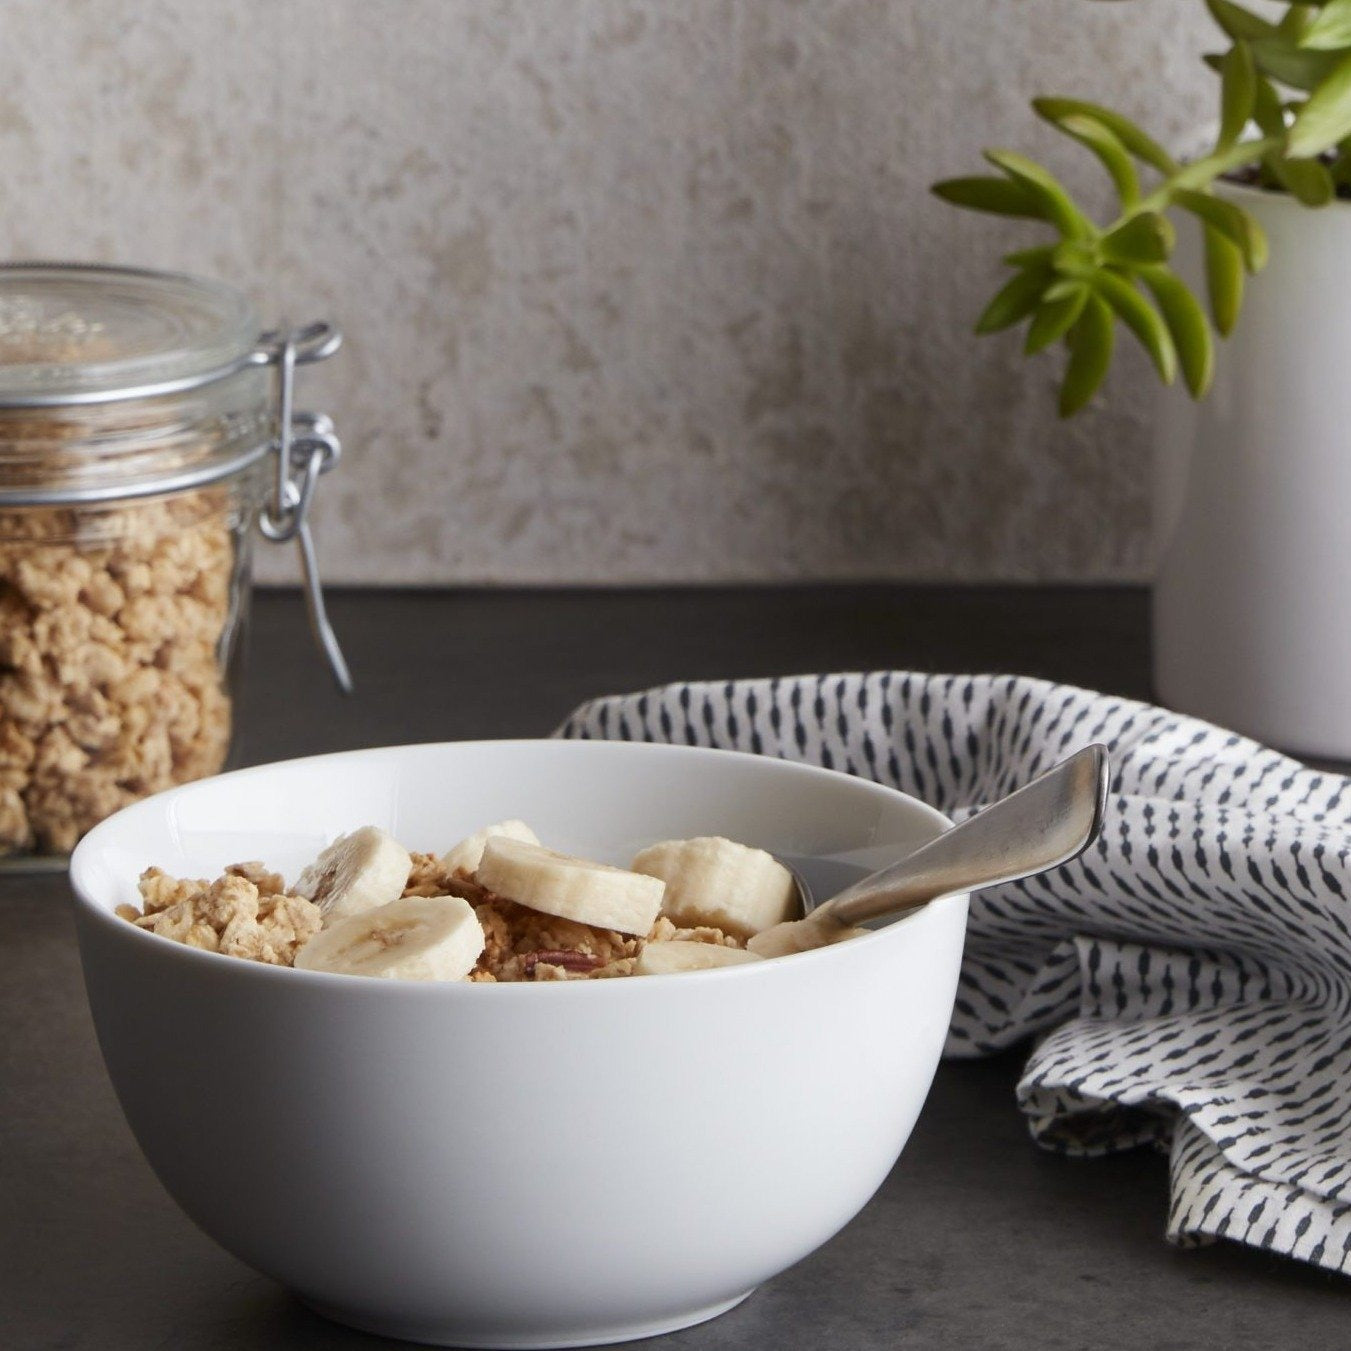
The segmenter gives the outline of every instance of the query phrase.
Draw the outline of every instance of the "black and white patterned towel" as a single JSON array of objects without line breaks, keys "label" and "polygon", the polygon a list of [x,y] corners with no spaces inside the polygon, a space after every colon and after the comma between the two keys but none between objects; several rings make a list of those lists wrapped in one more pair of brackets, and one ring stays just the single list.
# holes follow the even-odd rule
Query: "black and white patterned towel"
[{"label": "black and white patterned towel", "polygon": [[1102,740],[1112,751],[1112,794],[1102,838],[1082,858],[1044,877],[974,895],[963,968],[947,1052],[954,1057],[995,1052],[1035,1033],[1040,1037],[1016,1091],[1035,1139],[1050,1149],[1089,1156],[1151,1143],[1170,1153],[1172,1192],[1167,1235],[1180,1244],[1224,1237],[1346,1272],[1351,1265],[1351,780],[1317,772],[1228,732],[1151,706],[1028,678],[883,672],[673,686],[588,702],[559,730],[563,736],[672,742],[746,750],[824,765],[901,788],[958,819],[1007,793],[1083,744]]}]

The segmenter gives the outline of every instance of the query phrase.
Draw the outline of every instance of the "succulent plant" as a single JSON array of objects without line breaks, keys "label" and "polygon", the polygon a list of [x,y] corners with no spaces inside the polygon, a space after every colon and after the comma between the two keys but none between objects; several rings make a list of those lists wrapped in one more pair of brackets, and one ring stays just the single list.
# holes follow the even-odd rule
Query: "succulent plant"
[{"label": "succulent plant", "polygon": [[[1219,125],[1213,149],[1183,164],[1129,118],[1093,103],[1058,96],[1033,99],[1035,113],[1095,156],[1114,185],[1116,216],[1099,225],[1046,166],[1014,151],[991,149],[984,156],[996,173],[945,180],[932,188],[941,199],[963,208],[1043,222],[1053,232],[1049,242],[1005,256],[1012,274],[978,318],[977,333],[993,333],[1027,322],[1025,349],[1031,355],[1062,341],[1068,353],[1059,401],[1061,415],[1070,416],[1091,400],[1112,364],[1117,324],[1123,324],[1143,346],[1162,380],[1170,384],[1180,372],[1193,397],[1203,397],[1212,379],[1216,334],[1227,336],[1239,317],[1246,276],[1260,271],[1267,259],[1267,241],[1252,214],[1213,191],[1217,179],[1236,174],[1316,208],[1351,190],[1351,0],[1281,4],[1279,17],[1264,18],[1228,0],[1205,0],[1227,46],[1203,59],[1219,76]],[[1194,218],[1203,234],[1209,314],[1171,265],[1178,216]]]}]

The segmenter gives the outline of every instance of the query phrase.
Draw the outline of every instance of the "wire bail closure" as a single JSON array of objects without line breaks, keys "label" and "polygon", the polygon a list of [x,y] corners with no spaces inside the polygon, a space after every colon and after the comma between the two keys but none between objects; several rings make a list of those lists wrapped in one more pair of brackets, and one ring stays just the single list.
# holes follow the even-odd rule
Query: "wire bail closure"
[{"label": "wire bail closure", "polygon": [[271,495],[259,514],[258,527],[265,538],[274,543],[296,541],[300,556],[307,613],[312,633],[326,658],[335,682],[342,692],[349,695],[353,689],[351,675],[326,611],[314,542],[308,519],[319,478],[339,462],[342,447],[328,416],[294,409],[294,379],[296,368],[323,360],[338,350],[343,339],[340,330],[323,320],[288,331],[265,332],[247,361],[276,369],[276,430],[269,449],[274,458],[275,477]]}]

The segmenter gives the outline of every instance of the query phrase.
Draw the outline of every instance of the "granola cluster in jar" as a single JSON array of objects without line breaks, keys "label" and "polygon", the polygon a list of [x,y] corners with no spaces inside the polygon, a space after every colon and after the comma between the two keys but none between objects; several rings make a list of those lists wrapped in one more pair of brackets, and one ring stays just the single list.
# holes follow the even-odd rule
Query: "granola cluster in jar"
[{"label": "granola cluster in jar", "polygon": [[25,507],[0,511],[0,853],[67,853],[83,833],[111,813],[143,796],[220,770],[227,753],[232,716],[221,665],[233,628],[237,522],[228,489],[212,488],[188,494],[96,507]]},{"label": "granola cluster in jar", "polygon": [[[335,351],[342,336],[325,322],[287,331],[266,330],[247,294],[212,280],[154,270],[56,262],[0,264],[0,867],[42,866],[41,856],[65,856],[91,826],[138,799],[222,769],[231,737],[231,703],[249,598],[252,529],[266,501],[288,511],[282,530],[299,531],[317,476],[336,461],[340,448],[327,420],[292,408],[292,372]],[[278,466],[292,479],[278,487]]]},{"label": "granola cluster in jar", "polygon": [[[59,505],[0,505],[0,855],[65,854],[99,821],[144,796],[219,771],[228,753],[232,713],[225,672],[236,634],[245,484],[232,481],[156,497],[137,483],[195,468],[229,447],[245,422],[239,414],[192,403],[185,401],[114,402],[76,408],[0,408],[0,489],[50,492]],[[12,301],[0,296],[0,378],[13,367],[61,370],[66,363],[106,359],[112,350],[99,329],[75,330],[60,317],[35,337]],[[79,502],[82,489],[107,487],[111,476],[127,478],[134,493]]]}]

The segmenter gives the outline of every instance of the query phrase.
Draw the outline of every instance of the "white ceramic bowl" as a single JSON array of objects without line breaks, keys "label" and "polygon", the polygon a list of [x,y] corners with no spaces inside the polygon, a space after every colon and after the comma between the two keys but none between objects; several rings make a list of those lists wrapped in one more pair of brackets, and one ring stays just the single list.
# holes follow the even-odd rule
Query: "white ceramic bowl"
[{"label": "white ceramic bowl", "polygon": [[427,745],[339,754],[246,770],[180,788],[130,807],[88,834],[71,861],[81,954],[99,1043],[128,1121],[153,1168],[182,1209],[222,1246],[335,1319],[392,1336],[467,1347],[560,1347],[643,1336],[695,1323],[727,1309],[831,1237],[867,1202],[894,1164],[928,1092],[952,1009],[966,917],[965,897],[948,898],[858,941],[799,956],[702,973],[539,986],[399,983],[274,968],[186,948],[137,929],[112,915],[148,863],[194,877],[255,857],[293,873],[337,833],[374,822],[414,848],[437,851],[491,820],[521,816],[554,848],[620,863],[655,839],[717,833],[812,862],[805,871],[825,886],[881,864],[944,827],[942,816],[900,793],[847,776],[756,756],[640,744],[520,741]]}]

